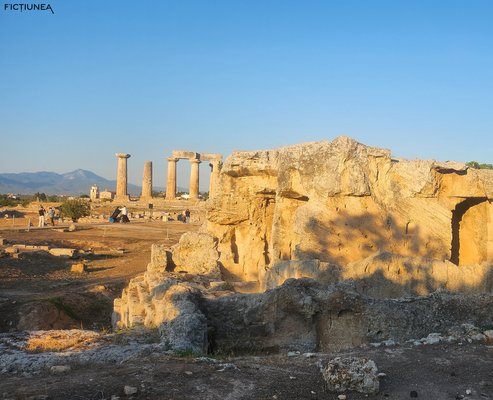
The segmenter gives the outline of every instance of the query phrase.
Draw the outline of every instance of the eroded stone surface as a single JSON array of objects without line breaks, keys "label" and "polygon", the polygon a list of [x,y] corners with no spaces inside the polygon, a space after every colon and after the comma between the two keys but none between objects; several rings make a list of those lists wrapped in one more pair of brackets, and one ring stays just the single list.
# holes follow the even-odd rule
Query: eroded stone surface
[{"label": "eroded stone surface", "polygon": [[[280,262],[314,260],[339,266],[344,270],[348,264],[363,260],[381,252],[451,261],[461,265],[493,261],[493,241],[488,239],[488,225],[493,213],[489,200],[493,191],[493,171],[468,169],[462,164],[415,160],[397,160],[392,158],[389,151],[365,146],[348,137],[340,137],[330,142],[307,143],[273,150],[250,152],[236,152],[227,158],[220,175],[219,189],[209,203],[207,231],[217,237],[221,263],[225,269],[246,281],[257,280],[268,286],[273,282],[265,282],[265,272],[278,267]],[[297,276],[299,268],[295,267],[291,277]]]}]

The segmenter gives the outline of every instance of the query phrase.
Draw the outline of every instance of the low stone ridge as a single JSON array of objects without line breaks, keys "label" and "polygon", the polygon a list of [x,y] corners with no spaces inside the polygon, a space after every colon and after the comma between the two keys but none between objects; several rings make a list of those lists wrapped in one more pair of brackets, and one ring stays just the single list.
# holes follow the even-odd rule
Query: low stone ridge
[{"label": "low stone ridge", "polygon": [[436,332],[446,332],[461,323],[473,323],[478,326],[493,326],[493,294],[472,295],[437,293],[421,297],[394,299],[374,299],[357,293],[354,283],[348,282],[333,285],[324,285],[309,279],[288,280],[278,288],[257,294],[227,294],[219,297],[207,290],[208,283],[192,276],[187,277],[167,273],[167,278],[161,276],[161,283],[149,291],[144,289],[143,280],[133,280],[120,299],[115,300],[114,327],[134,327],[142,325],[149,327],[158,327],[163,342],[171,349],[201,351],[265,351],[294,349],[305,352],[322,351],[336,351],[362,345],[389,340],[401,342],[425,336],[432,330]]}]

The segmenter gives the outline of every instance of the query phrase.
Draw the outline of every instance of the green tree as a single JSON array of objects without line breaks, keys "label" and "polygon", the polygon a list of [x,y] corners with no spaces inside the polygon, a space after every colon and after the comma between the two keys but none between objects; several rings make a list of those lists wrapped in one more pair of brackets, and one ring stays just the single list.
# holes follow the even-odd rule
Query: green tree
[{"label": "green tree", "polygon": [[60,207],[60,212],[62,216],[66,217],[71,218],[73,222],[77,222],[78,219],[90,215],[90,205],[85,201],[81,199],[75,199],[73,200],[68,200],[63,203]]},{"label": "green tree", "polygon": [[493,169],[493,164],[479,163],[476,161],[469,161],[471,162],[467,162],[466,165],[472,168],[477,169]]},{"label": "green tree", "polygon": [[47,197],[45,193],[41,193],[37,192],[38,193],[35,193],[33,197],[33,201],[46,201],[47,199]]}]

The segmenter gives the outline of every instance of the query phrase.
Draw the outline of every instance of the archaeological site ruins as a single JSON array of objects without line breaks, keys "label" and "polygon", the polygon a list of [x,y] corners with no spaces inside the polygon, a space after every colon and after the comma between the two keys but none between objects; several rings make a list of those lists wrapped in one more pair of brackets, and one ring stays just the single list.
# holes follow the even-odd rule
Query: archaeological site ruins
[{"label": "archaeological site ruins", "polygon": [[[187,158],[192,164],[190,190],[191,198],[198,196],[198,165],[202,159],[212,162],[211,196],[207,204],[207,220],[201,232],[184,234],[176,246],[153,245],[151,259],[145,274],[133,279],[114,304],[113,324],[115,328],[142,326],[159,329],[163,341],[172,349],[190,349],[201,352],[229,349],[260,350],[294,349],[306,351],[339,349],[384,340],[409,340],[432,332],[444,332],[464,322],[493,326],[493,301],[490,295],[493,287],[493,171],[472,169],[460,163],[394,159],[389,150],[365,146],[348,137],[339,137],[332,141],[308,143],[264,151],[235,152],[222,163],[219,156],[175,151],[168,160],[167,200],[175,197],[176,161]],[[126,196],[124,168],[128,155],[119,155],[118,197]]]}]

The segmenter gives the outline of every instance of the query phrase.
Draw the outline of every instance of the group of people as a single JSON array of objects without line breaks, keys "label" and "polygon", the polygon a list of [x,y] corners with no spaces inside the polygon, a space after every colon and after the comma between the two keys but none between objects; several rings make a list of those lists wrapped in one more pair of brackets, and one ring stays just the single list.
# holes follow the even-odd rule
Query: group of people
[{"label": "group of people", "polygon": [[46,223],[45,217],[47,217],[49,220],[52,226],[55,226],[55,220],[56,212],[54,208],[50,206],[47,212],[43,206],[44,205],[40,205],[38,210],[39,220],[38,227],[44,227]]},{"label": "group of people", "polygon": [[191,214],[189,209],[186,210],[182,212],[182,216],[183,222],[188,223],[190,222],[190,216]]}]

